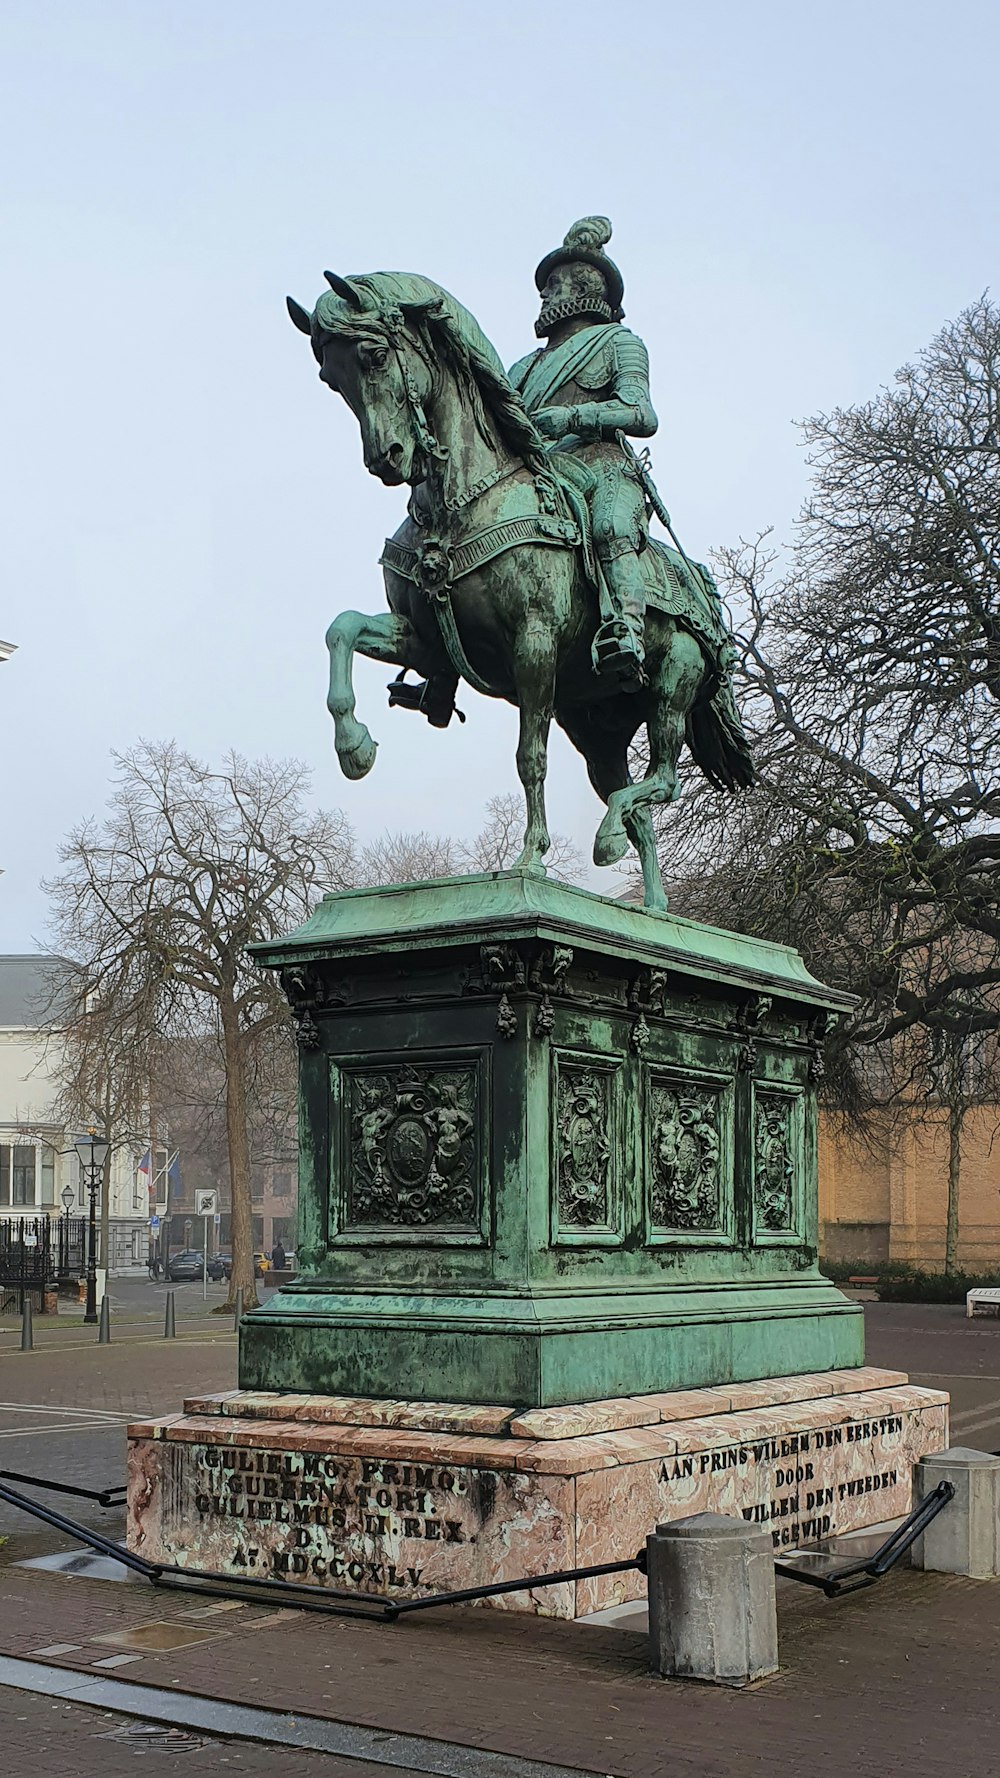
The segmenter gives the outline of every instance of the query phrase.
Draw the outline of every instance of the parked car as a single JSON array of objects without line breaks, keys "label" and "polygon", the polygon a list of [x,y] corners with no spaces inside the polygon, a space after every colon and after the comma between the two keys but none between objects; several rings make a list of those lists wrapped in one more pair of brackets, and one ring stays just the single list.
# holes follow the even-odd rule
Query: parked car
[{"label": "parked car", "polygon": [[[201,1280],[205,1268],[202,1250],[183,1250],[170,1258],[167,1269],[167,1277],[172,1282]],[[209,1258],[207,1265],[207,1275],[215,1281],[221,1281],[226,1275],[221,1256],[217,1255]]]},{"label": "parked car", "polygon": [[232,1269],[232,1257],[230,1252],[220,1252],[216,1257],[222,1269],[221,1276],[228,1280],[231,1275]]},{"label": "parked car", "polygon": [[271,1262],[269,1256],[262,1252],[255,1252],[253,1256],[255,1277],[262,1278],[271,1268]]}]

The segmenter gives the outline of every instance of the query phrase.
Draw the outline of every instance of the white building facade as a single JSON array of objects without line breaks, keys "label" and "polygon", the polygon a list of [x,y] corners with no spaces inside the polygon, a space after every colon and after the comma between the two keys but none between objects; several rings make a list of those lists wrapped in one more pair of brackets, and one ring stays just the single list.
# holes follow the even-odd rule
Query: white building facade
[{"label": "white building facade", "polygon": [[[46,1027],[44,1009],[60,964],[52,958],[33,955],[0,955],[0,1220],[63,1215],[65,1189],[73,1192],[68,1214],[76,1218],[88,1212],[87,1192],[73,1141],[81,1132],[58,1121],[54,1109],[57,1096],[54,1041]],[[109,1254],[98,1258],[113,1273],[142,1268],[147,1262],[149,1246],[149,1194],[145,1175],[136,1171],[140,1156],[131,1144],[116,1144],[112,1151],[108,1218]]]}]

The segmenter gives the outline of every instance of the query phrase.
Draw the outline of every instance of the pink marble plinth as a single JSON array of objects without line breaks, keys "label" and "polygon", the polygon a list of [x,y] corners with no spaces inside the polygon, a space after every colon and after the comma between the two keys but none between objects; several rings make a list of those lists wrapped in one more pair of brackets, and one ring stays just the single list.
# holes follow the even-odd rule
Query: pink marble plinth
[{"label": "pink marble plinth", "polygon": [[[188,1400],[182,1414],[129,1427],[129,1547],[152,1560],[240,1575],[254,1574],[364,1593],[405,1597],[631,1558],[657,1522],[708,1510],[736,1515],[768,1527],[779,1550],[892,1518],[910,1510],[912,1465],[948,1442],[948,1395],[909,1385],[903,1373],[865,1368],[537,1410],[239,1391]],[[643,1596],[644,1578],[634,1572],[497,1597],[490,1604],[572,1618]]]}]

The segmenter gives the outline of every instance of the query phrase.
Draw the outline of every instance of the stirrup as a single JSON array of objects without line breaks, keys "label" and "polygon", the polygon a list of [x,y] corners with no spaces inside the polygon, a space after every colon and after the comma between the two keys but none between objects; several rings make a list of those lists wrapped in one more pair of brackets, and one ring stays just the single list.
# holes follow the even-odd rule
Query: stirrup
[{"label": "stirrup", "polygon": [[432,680],[420,680],[411,684],[405,679],[408,669],[404,669],[387,687],[389,706],[410,709],[423,713],[432,727],[447,728],[453,714],[464,724],[466,717],[457,707],[450,692],[445,696]]},{"label": "stirrup", "polygon": [[648,681],[644,668],[644,652],[641,642],[630,624],[625,619],[610,619],[599,627],[592,646],[592,660],[595,673],[619,680],[623,689],[634,689],[647,685]]}]

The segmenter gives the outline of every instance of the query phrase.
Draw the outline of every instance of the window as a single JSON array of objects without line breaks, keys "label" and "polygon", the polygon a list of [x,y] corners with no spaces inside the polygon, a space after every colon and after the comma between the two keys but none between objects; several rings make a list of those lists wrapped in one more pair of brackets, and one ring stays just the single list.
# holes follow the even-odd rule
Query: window
[{"label": "window", "polygon": [[36,1153],[34,1146],[22,1145],[14,1145],[12,1152],[11,1181],[12,1187],[12,1205],[22,1207],[35,1207]]},{"label": "window", "polygon": [[0,1143],[0,1206],[10,1206],[10,1150],[8,1145]]},{"label": "window", "polygon": [[51,1206],[55,1204],[55,1153],[50,1147],[45,1147],[41,1150],[40,1165],[41,1193],[40,1202],[43,1206]]}]

